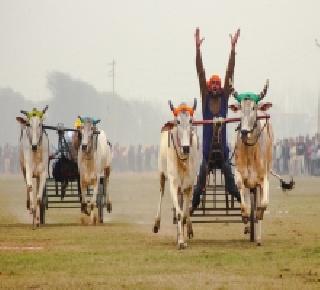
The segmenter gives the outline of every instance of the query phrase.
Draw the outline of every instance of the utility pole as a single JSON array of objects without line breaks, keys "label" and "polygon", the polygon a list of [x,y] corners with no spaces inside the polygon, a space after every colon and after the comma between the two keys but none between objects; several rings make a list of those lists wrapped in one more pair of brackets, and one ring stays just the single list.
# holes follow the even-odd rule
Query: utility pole
[{"label": "utility pole", "polygon": [[[317,118],[318,116],[317,121],[317,134],[319,137],[320,133],[320,92],[319,90],[318,97],[318,111],[317,113],[318,115]],[[316,39],[315,38],[315,43],[318,48],[320,48],[320,44],[318,40]]]},{"label": "utility pole", "polygon": [[318,108],[317,115],[318,113],[317,124],[317,133],[319,137],[320,135],[320,91],[318,94]]},{"label": "utility pole", "polygon": [[112,67],[110,71],[109,72],[109,77],[113,78],[112,79],[112,94],[114,98],[115,94],[115,67],[116,63],[114,59],[113,60],[111,63],[107,64]]}]

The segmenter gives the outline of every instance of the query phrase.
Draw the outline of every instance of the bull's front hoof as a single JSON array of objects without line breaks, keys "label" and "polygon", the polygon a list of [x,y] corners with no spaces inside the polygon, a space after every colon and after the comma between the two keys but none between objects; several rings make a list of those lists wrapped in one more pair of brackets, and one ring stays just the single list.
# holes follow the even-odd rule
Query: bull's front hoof
[{"label": "bull's front hoof", "polygon": [[244,229],[244,234],[249,234],[250,232],[250,227],[248,226],[247,225]]},{"label": "bull's front hoof", "polygon": [[89,213],[87,208],[87,204],[86,203],[82,203],[81,206],[81,213],[86,215],[89,216]]},{"label": "bull's front hoof", "polygon": [[194,236],[192,225],[193,224],[188,224],[187,227],[187,235],[189,239],[192,239]]},{"label": "bull's front hoof", "polygon": [[242,222],[245,224],[247,224],[249,220],[249,217],[247,216],[242,216]]},{"label": "bull's front hoof", "polygon": [[256,211],[256,216],[257,220],[263,220],[264,214],[264,213],[266,209],[265,207],[258,207]]},{"label": "bull's front hoof", "polygon": [[173,216],[173,224],[177,224],[177,217],[175,216]]},{"label": "bull's front hoof", "polygon": [[184,242],[180,242],[180,244],[179,242],[177,246],[178,250],[181,250],[186,249],[187,245],[188,244]]},{"label": "bull's front hoof", "polygon": [[107,207],[107,212],[110,213],[112,212],[112,203],[111,202],[107,202],[106,209]]},{"label": "bull's front hoof", "polygon": [[262,245],[261,241],[258,241],[257,244],[257,246],[262,246]]},{"label": "bull's front hoof", "polygon": [[98,220],[97,213],[97,208],[94,208],[92,204],[92,207],[90,215],[90,220],[92,225],[96,225]]},{"label": "bull's front hoof", "polygon": [[155,224],[153,228],[153,233],[158,233],[159,229]]},{"label": "bull's front hoof", "polygon": [[87,219],[88,221],[88,215],[84,213],[81,213],[80,217],[80,221],[81,225],[87,225],[88,223]]},{"label": "bull's front hoof", "polygon": [[157,218],[155,221],[154,228],[153,226],[153,231],[154,233],[158,233],[158,232],[160,229],[160,219]]}]

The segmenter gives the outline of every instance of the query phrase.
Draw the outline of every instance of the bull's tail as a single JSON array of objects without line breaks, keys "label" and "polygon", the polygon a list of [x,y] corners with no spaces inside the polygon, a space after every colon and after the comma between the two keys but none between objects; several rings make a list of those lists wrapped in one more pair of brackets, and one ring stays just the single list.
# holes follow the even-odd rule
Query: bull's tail
[{"label": "bull's tail", "polygon": [[280,185],[283,191],[291,190],[293,189],[295,185],[295,181],[294,181],[292,176],[291,175],[291,180],[288,182],[287,182],[279,175],[272,170],[270,170],[270,173],[278,179],[279,179],[280,183]]}]

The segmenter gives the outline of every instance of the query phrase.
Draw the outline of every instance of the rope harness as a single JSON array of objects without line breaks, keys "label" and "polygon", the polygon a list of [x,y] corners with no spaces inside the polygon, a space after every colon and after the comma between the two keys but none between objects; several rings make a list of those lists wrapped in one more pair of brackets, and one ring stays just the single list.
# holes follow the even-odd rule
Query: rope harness
[{"label": "rope harness", "polygon": [[[241,138],[243,143],[247,146],[255,146],[257,143],[264,129],[268,123],[268,118],[265,123],[259,132],[256,136],[257,136],[255,141],[251,143],[250,143],[242,138]],[[252,131],[249,132],[252,133],[253,133],[256,128],[257,128],[257,124],[258,120],[256,120],[253,127]],[[241,125],[240,123],[236,130],[239,131],[241,127]]]}]

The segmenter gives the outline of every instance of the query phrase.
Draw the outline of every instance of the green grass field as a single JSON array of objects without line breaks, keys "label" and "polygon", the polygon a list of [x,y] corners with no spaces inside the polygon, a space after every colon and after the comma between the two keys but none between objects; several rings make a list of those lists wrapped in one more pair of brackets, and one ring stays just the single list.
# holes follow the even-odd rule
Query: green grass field
[{"label": "green grass field", "polygon": [[136,175],[132,174],[112,174],[110,189],[113,205],[113,213],[109,214],[105,213],[106,221],[104,225],[92,226],[80,226],[80,210],[76,209],[69,210],[51,209],[47,212],[47,225],[37,230],[32,230],[31,219],[25,208],[26,194],[22,179],[15,177],[0,177],[0,288],[23,289],[207,289],[320,289],[320,179],[312,178],[296,179],[296,190],[284,195],[272,179],[270,213],[265,215],[263,230],[263,247],[258,247],[248,241],[248,237],[243,235],[243,224],[218,224],[194,225],[194,239],[188,242],[188,249],[181,251],[176,250],[175,241],[175,227],[171,222],[172,218],[169,194],[166,191],[161,229],[159,235],[151,232],[159,196],[159,191],[157,174]]}]

